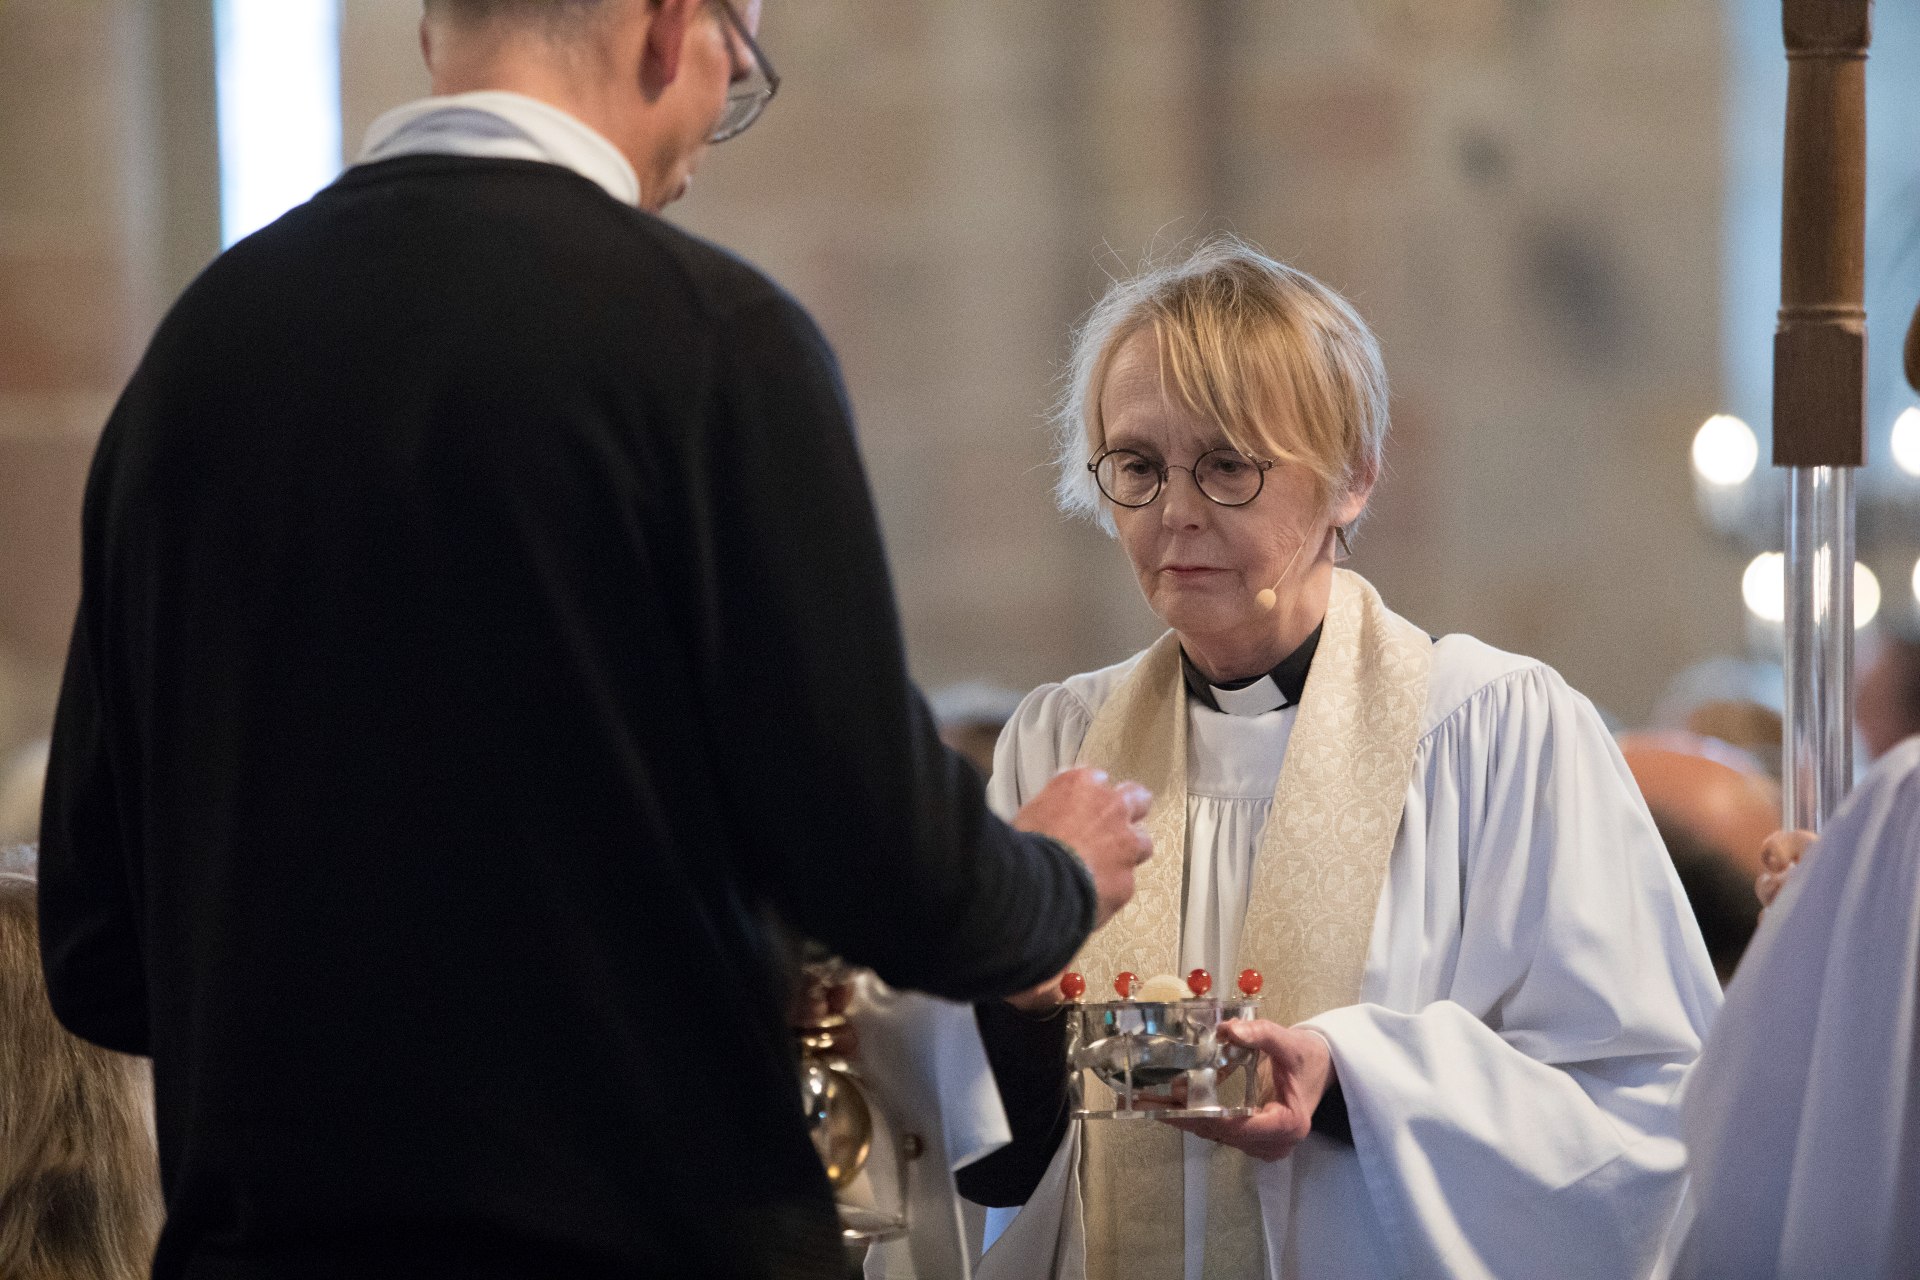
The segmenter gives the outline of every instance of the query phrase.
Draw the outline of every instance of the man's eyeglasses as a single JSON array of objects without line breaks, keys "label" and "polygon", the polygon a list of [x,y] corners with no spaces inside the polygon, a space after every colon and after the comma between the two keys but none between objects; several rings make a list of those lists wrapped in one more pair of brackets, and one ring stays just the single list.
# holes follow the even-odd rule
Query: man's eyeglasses
[{"label": "man's eyeglasses", "polygon": [[[749,66],[742,72],[737,72],[729,91],[726,107],[709,138],[709,143],[720,143],[737,136],[756,122],[778,90],[780,82],[778,74],[729,0],[714,0],[726,23],[744,44],[749,54]],[[732,57],[732,44],[730,40],[728,56]]]},{"label": "man's eyeglasses", "polygon": [[1222,448],[1203,453],[1190,468],[1167,465],[1139,453],[1124,449],[1107,450],[1087,464],[1104,496],[1122,507],[1139,508],[1152,504],[1163,491],[1172,470],[1187,470],[1202,494],[1217,505],[1232,507],[1248,504],[1262,492],[1266,473],[1274,465],[1271,461],[1251,459],[1234,450]]}]

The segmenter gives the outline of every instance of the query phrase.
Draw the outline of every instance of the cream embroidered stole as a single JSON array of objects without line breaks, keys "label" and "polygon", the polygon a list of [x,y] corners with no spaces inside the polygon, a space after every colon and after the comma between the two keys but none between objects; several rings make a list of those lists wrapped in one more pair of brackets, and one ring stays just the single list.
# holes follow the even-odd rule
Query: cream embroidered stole
[{"label": "cream embroidered stole", "polygon": [[[1284,1025],[1357,1002],[1378,901],[1401,818],[1427,697],[1432,645],[1427,634],[1387,610],[1370,583],[1336,568],[1325,624],[1298,710],[1256,859],[1239,956],[1265,977],[1261,1016]],[[1146,820],[1156,854],[1137,877],[1135,897],[1087,945],[1074,965],[1098,992],[1123,968],[1143,975],[1177,972],[1187,876],[1187,712],[1177,636],[1170,632],[1154,645],[1096,715],[1076,761],[1151,787],[1157,799]],[[1183,1275],[1185,1226],[1182,1134],[1156,1122],[1102,1121],[1082,1124],[1082,1181],[1088,1280],[1162,1280]],[[1260,1210],[1253,1183],[1255,1162],[1230,1148],[1211,1144],[1205,1275],[1238,1280],[1264,1274]],[[1218,989],[1231,990],[1232,975],[1220,974]]]}]

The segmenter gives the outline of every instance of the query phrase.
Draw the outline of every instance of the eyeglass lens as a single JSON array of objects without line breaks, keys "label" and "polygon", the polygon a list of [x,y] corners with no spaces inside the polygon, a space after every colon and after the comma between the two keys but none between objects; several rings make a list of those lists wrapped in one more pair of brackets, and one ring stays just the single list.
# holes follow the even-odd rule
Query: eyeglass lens
[{"label": "eyeglass lens", "polygon": [[1191,468],[1168,467],[1132,450],[1111,450],[1100,457],[1094,469],[1096,481],[1104,495],[1121,506],[1136,507],[1148,505],[1158,497],[1172,470],[1189,470],[1203,495],[1220,506],[1242,506],[1258,495],[1264,483],[1264,468],[1233,449],[1219,449],[1201,455]]},{"label": "eyeglass lens", "polygon": [[745,46],[747,53],[747,75],[731,87],[724,111],[708,139],[713,143],[722,142],[737,136],[753,124],[763,112],[778,88],[778,77],[742,19],[728,0],[717,0],[724,22]]}]

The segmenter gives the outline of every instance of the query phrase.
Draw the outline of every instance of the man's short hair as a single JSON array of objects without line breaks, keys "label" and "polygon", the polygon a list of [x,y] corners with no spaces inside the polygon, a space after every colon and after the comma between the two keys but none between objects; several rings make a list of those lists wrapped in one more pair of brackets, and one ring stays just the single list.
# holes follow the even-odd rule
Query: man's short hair
[{"label": "man's short hair", "polygon": [[424,0],[426,12],[431,16],[444,17],[461,24],[480,25],[499,20],[544,26],[552,35],[578,30],[581,26],[601,17],[614,6],[614,0]]}]

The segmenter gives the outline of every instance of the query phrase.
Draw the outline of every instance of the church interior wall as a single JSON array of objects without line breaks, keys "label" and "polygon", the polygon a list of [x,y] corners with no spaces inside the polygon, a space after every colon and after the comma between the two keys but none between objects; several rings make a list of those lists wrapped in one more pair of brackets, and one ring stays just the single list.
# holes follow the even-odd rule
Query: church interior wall
[{"label": "church interior wall", "polygon": [[[1053,512],[1045,428],[1071,327],[1109,275],[1204,232],[1233,229],[1345,291],[1380,332],[1396,391],[1389,471],[1354,561],[1404,614],[1436,633],[1459,630],[1547,659],[1623,721],[1644,718],[1670,675],[1699,657],[1742,651],[1741,554],[1712,540],[1694,515],[1686,455],[1692,431],[1721,405],[1722,9],[1717,0],[1341,0],[1019,3],[1014,0],[771,0],[763,35],[785,83],[765,122],[709,156],[692,196],[669,216],[759,262],[813,310],[845,362],[917,673],[928,686],[977,677],[1018,689],[1125,657],[1157,632],[1116,546]],[[0,0],[0,754],[45,730],[77,587],[77,507],[91,443],[160,310],[217,237],[202,77],[179,70],[192,33],[156,21],[153,0]],[[374,115],[423,88],[413,33],[418,0],[343,0],[342,109],[349,151]]]}]

